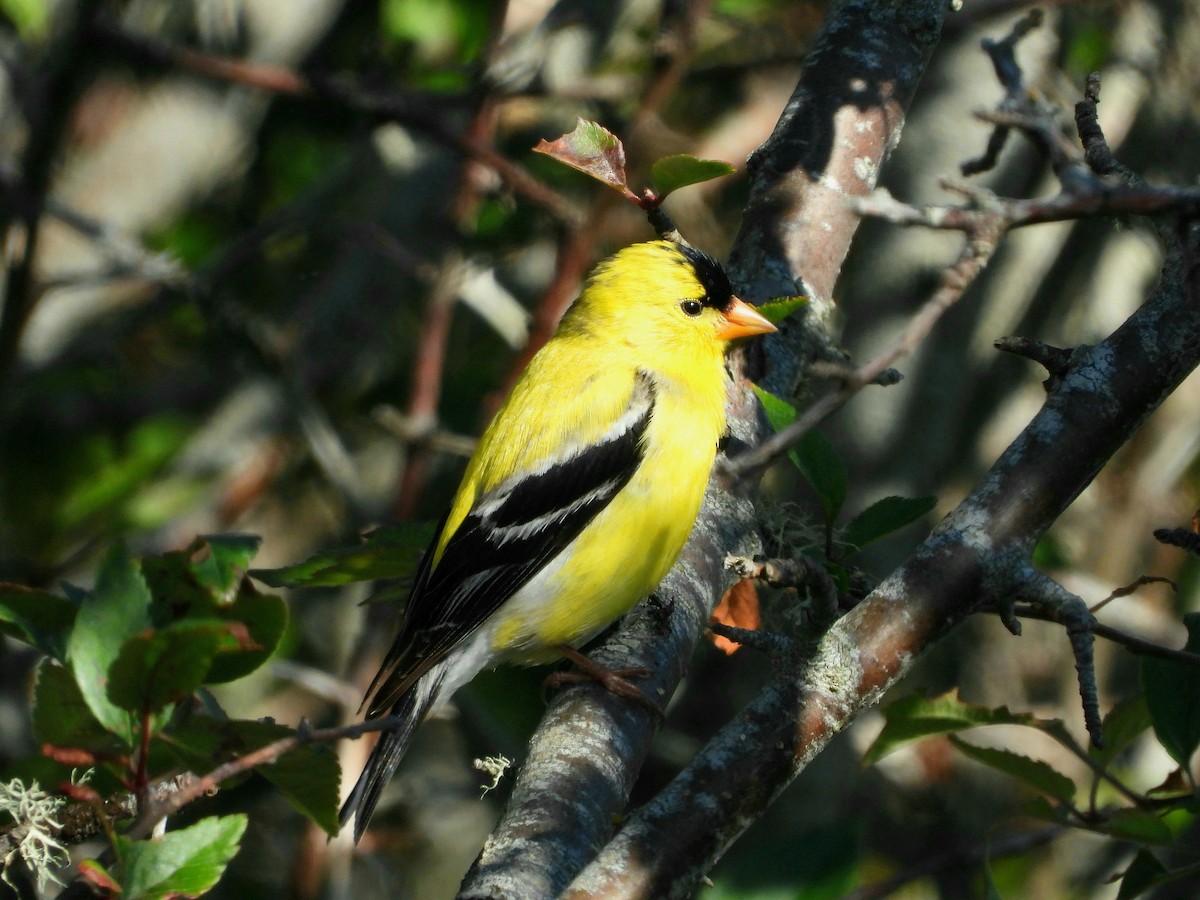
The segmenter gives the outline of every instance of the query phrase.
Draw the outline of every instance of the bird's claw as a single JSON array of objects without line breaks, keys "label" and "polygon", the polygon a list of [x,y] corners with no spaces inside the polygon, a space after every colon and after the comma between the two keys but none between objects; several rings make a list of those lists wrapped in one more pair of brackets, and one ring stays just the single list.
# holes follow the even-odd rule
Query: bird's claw
[{"label": "bird's claw", "polygon": [[664,710],[642,690],[628,679],[648,677],[653,671],[644,667],[634,667],[611,669],[596,662],[573,648],[561,647],[562,653],[576,666],[576,670],[554,672],[543,681],[543,698],[547,691],[570,685],[584,683],[597,683],[613,694],[639,704],[660,719],[665,717]]}]

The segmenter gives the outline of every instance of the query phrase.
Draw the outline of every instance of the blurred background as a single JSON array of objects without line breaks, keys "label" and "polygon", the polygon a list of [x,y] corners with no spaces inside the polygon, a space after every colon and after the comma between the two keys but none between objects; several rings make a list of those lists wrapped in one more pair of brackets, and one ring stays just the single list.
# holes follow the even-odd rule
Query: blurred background
[{"label": "blurred background", "polygon": [[[625,140],[632,184],[644,184],[652,160],[679,151],[735,163],[740,173],[674,194],[667,207],[689,240],[720,257],[730,248],[745,198],[744,159],[773,129],[826,10],[823,3],[739,0],[590,3],[585,0],[127,0],[103,3],[0,0],[0,205],[8,270],[0,326],[0,580],[46,587],[88,582],[101,552],[118,537],[140,553],[184,547],[197,533],[250,532],[264,537],[258,566],[285,566],[388,522],[439,518],[476,436],[535,342],[543,339],[594,260],[653,233],[639,210],[530,148],[592,118]],[[995,338],[1017,334],[1064,347],[1101,340],[1138,306],[1157,276],[1161,250],[1143,224],[1092,221],[1030,228],[1011,235],[987,271],[902,368],[900,385],[866,391],[824,427],[851,471],[850,515],[885,495],[937,496],[937,515],[953,507],[1039,407],[1042,370],[992,349]],[[708,898],[833,897],[900,873],[914,873],[900,897],[979,895],[978,859],[992,848],[992,878],[1016,896],[1116,896],[1105,880],[1130,862],[1122,844],[1076,834],[1042,841],[1019,788],[930,739],[865,770],[858,759],[881,725],[870,712],[826,751],[713,872]],[[462,692],[454,712],[426,726],[358,852],[326,839],[257,780],[205,803],[251,809],[246,843],[214,897],[451,896],[493,823],[507,787],[483,796],[472,758],[503,753],[518,760],[540,712],[542,670],[494,672]],[[1091,604],[1146,573],[1173,578],[1105,606],[1101,620],[1154,641],[1182,644],[1181,613],[1197,608],[1197,566],[1150,532],[1188,524],[1200,505],[1200,379],[1188,379],[1062,518],[1039,547],[1040,563]],[[1054,3],[1018,52],[1029,85],[1069,115],[1089,70],[1103,73],[1100,120],[1118,157],[1155,183],[1193,185],[1200,162],[1200,9],[1189,0]],[[356,588],[292,593],[290,634],[275,666],[225,689],[218,698],[232,715],[334,724],[349,721],[390,637],[391,610]],[[1026,5],[1005,0],[969,0],[949,24],[882,182],[902,200],[953,202],[938,180],[983,151],[991,127],[971,117],[1003,96],[979,39],[1004,36]],[[1015,639],[990,616],[977,616],[928,655],[902,692],[959,690],[963,699],[1060,717],[1083,738],[1072,657],[1061,628],[1030,621]],[[862,359],[890,344],[958,253],[960,237],[864,223],[837,288],[845,348]],[[757,688],[767,665],[747,651],[728,657],[704,646],[673,706],[634,799],[650,797]],[[9,640],[0,645],[0,775],[9,776],[36,752],[26,713],[33,653]],[[1039,155],[1014,137],[995,170],[972,180],[1009,196],[1030,196],[1058,189]],[[769,522],[793,521],[815,500],[782,468],[763,484]],[[1099,642],[1103,708],[1137,688],[1134,657]],[[937,519],[891,536],[855,562],[875,580],[886,575]],[[17,183],[39,170],[47,198],[28,272]],[[1075,770],[1051,742],[1024,730],[988,729],[977,737]],[[1143,789],[1164,780],[1172,763],[1149,743],[1122,761],[1123,776]],[[100,28],[79,35],[67,27],[79,8],[100,7]],[[351,779],[367,750],[357,742],[339,750]]]}]

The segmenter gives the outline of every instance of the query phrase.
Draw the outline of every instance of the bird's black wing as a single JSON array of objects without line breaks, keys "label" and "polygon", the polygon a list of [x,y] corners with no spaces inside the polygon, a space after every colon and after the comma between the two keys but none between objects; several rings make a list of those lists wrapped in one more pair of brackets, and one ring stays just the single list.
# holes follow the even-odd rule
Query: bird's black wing
[{"label": "bird's black wing", "polygon": [[436,567],[431,565],[432,546],[416,575],[401,630],[368,694],[370,717],[386,712],[411,685],[471,633],[582,532],[587,525],[630,480],[643,458],[642,440],[653,413],[655,398],[651,377],[639,371],[627,409],[610,430],[596,442],[549,463],[537,472],[507,481],[479,499],[449,541]]}]

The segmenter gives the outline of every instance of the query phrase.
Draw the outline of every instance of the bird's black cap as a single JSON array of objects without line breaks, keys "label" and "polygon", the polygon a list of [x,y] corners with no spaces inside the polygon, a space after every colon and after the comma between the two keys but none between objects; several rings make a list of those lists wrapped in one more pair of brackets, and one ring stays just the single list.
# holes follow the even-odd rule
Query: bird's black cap
[{"label": "bird's black cap", "polygon": [[679,244],[679,250],[695,271],[697,277],[705,292],[704,297],[699,298],[704,305],[720,310],[727,309],[733,296],[731,284],[727,275],[723,268],[715,259],[704,252],[689,245]]}]

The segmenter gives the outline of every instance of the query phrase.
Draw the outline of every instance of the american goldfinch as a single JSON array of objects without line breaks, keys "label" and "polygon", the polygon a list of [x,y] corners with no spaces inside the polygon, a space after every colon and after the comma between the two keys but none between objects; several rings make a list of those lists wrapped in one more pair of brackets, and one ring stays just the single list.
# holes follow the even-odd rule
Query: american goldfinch
[{"label": "american goldfinch", "polygon": [[733,294],[728,278],[715,259],[689,246],[657,241],[629,246],[597,266],[550,341],[534,357],[481,438],[450,507],[417,572],[399,632],[363,702],[369,719],[389,714],[404,717],[401,726],[383,733],[341,813],[342,824],[355,815],[355,840],[360,839],[382,791],[426,714],[485,668],[501,663],[539,664],[587,642],[653,590],[678,557],[693,527],[725,425],[725,348],[732,339],[776,330],[767,319]]}]

